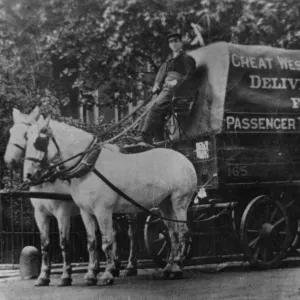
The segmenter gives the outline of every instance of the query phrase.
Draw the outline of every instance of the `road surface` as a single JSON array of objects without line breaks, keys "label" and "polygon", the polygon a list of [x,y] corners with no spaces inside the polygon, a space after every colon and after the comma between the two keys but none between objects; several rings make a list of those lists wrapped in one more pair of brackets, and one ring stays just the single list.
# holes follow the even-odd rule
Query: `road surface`
[{"label": "road surface", "polygon": [[166,280],[156,279],[159,274],[157,270],[149,269],[141,270],[140,275],[130,278],[121,277],[117,278],[114,285],[102,287],[100,286],[88,287],[83,284],[83,278],[84,274],[73,274],[73,286],[69,287],[57,287],[59,275],[53,275],[51,283],[49,287],[34,287],[34,280],[25,281],[15,277],[0,280],[0,300],[94,300],[155,300],[172,299],[189,300],[198,299],[204,300],[209,299],[236,300],[273,299],[271,300],[284,299],[300,299],[300,268],[299,265],[272,270],[262,271],[256,271],[252,270],[248,267],[225,269],[219,272],[212,273],[197,269],[189,269],[185,271],[183,280]]}]

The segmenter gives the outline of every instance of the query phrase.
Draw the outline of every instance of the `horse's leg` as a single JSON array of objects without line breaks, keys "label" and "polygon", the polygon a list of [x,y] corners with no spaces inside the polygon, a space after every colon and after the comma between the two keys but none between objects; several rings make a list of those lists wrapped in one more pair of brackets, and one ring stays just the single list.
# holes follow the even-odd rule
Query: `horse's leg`
[{"label": "horse's leg", "polygon": [[116,268],[112,250],[113,246],[113,228],[112,211],[106,210],[102,208],[95,212],[101,233],[102,237],[102,249],[105,254],[106,258],[106,267],[104,272],[100,278],[102,284],[106,285],[113,284],[114,280],[113,274],[115,273]]},{"label": "horse's leg", "polygon": [[49,236],[50,224],[50,216],[45,214],[45,213],[35,208],[34,213],[35,218],[38,228],[39,228],[41,244],[42,260],[41,271],[39,276],[35,284],[35,286],[48,286],[50,282],[51,263],[50,240]]},{"label": "horse's leg", "polygon": [[178,222],[174,222],[175,228],[176,231],[173,234],[175,238],[175,246],[173,254],[174,254],[174,260],[170,270],[171,273],[170,276],[171,279],[176,278],[182,278],[183,273],[182,269],[183,265],[183,261],[186,250],[190,241],[189,231],[186,223],[187,217],[187,208],[190,201],[192,195],[176,195],[176,194],[171,197],[172,208],[173,214],[173,219],[180,221]]},{"label": "horse's leg", "polygon": [[97,281],[97,275],[99,271],[99,257],[97,247],[96,231],[97,225],[94,216],[80,209],[80,213],[82,217],[82,219],[84,223],[87,234],[87,247],[89,254],[89,259],[88,270],[84,277],[85,284],[88,285],[96,285]]},{"label": "horse's leg", "polygon": [[[171,274],[176,274],[178,278],[182,276],[182,271],[179,267],[174,265],[174,259],[178,256],[179,246],[179,240],[177,227],[177,223],[172,221],[168,221],[164,220],[164,222],[167,226],[171,244],[171,248],[169,257],[167,259],[167,264],[163,270],[163,277],[166,278],[171,278],[175,277]],[[176,217],[173,210],[172,204],[169,198],[166,198],[159,206],[160,211],[163,217],[176,220]]]},{"label": "horse's leg", "polygon": [[[174,212],[177,220],[183,221],[185,222],[181,222],[177,223],[178,232],[179,244],[179,250],[177,254],[178,255],[174,257],[174,263],[182,267],[183,263],[184,256],[186,255],[186,251],[188,246],[190,243],[190,233],[186,223],[185,223],[187,219],[187,208],[189,202],[190,202],[191,196],[187,195],[182,197],[180,201],[173,203]],[[183,203],[186,203],[187,205],[183,205]]]},{"label": "horse's leg", "polygon": [[71,273],[72,273],[71,261],[70,252],[69,246],[70,246],[69,234],[70,232],[70,216],[65,214],[58,214],[60,215],[56,216],[58,222],[58,226],[60,239],[60,247],[62,252],[63,264],[63,268],[62,277],[61,275],[59,286],[67,286],[71,285],[72,281]]},{"label": "horse's leg", "polygon": [[125,276],[133,276],[137,275],[137,216],[134,214],[127,214],[128,224],[128,234],[130,241],[130,251],[128,260],[128,264],[125,271]]},{"label": "horse's leg", "polygon": [[118,238],[119,230],[119,226],[116,220],[113,223],[113,243],[112,247],[113,255],[115,263],[116,268],[114,273],[113,274],[114,277],[119,277],[120,273],[121,266],[120,253],[119,242]]}]

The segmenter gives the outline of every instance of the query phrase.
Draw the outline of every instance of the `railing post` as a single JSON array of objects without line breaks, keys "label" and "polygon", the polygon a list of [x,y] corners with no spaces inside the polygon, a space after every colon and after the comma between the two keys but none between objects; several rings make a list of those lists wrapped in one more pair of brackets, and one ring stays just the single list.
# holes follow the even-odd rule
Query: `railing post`
[{"label": "railing post", "polygon": [[[2,199],[2,195],[0,195],[0,264],[3,263],[3,214]],[[1,189],[3,185],[2,182],[2,177],[1,179],[0,185]]]},{"label": "railing post", "polygon": [[[3,258],[3,222],[3,214],[2,195],[0,195],[0,264],[3,263],[4,263]],[[0,189],[3,189],[4,187],[3,179],[4,175],[4,166],[2,162],[0,165]]]}]

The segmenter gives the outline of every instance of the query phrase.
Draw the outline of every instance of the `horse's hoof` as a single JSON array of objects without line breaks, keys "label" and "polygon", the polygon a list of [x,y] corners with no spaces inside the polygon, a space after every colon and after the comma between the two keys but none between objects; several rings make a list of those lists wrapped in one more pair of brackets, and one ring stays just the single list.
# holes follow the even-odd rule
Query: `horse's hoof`
[{"label": "horse's hoof", "polygon": [[99,283],[99,285],[112,285],[114,282],[114,278],[110,271],[105,271],[100,278]]},{"label": "horse's hoof", "polygon": [[113,269],[115,270],[111,270],[111,275],[112,273],[113,277],[119,277],[120,275],[120,269]]},{"label": "horse's hoof", "polygon": [[125,271],[124,276],[126,277],[135,276],[139,273],[138,272],[136,267],[132,267],[130,268],[126,268]]},{"label": "horse's hoof", "polygon": [[114,283],[114,278],[107,278],[105,279],[100,279],[98,285],[101,286],[113,285]]},{"label": "horse's hoof", "polygon": [[97,283],[97,278],[85,278],[84,281],[85,285],[90,286],[96,285]]},{"label": "horse's hoof", "polygon": [[182,279],[183,277],[183,273],[182,271],[179,271],[175,272],[171,272],[169,276],[169,279],[173,280],[176,279]]},{"label": "horse's hoof", "polygon": [[160,279],[167,280],[165,279],[169,279],[171,272],[167,271],[163,271],[161,274]]},{"label": "horse's hoof", "polygon": [[50,279],[46,278],[38,278],[38,279],[35,284],[36,287],[44,286],[48,286],[50,282]]},{"label": "horse's hoof", "polygon": [[72,278],[61,278],[58,286],[62,287],[65,286],[71,286],[72,284]]}]

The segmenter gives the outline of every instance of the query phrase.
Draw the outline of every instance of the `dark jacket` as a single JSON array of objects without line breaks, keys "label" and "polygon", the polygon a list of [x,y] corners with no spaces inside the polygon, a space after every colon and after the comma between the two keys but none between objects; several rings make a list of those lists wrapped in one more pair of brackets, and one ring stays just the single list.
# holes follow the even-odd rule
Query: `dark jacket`
[{"label": "dark jacket", "polygon": [[177,57],[173,58],[171,54],[167,59],[164,63],[163,63],[158,72],[155,79],[155,84],[157,84],[161,87],[163,84],[168,72],[176,72],[184,76],[187,76],[187,78],[195,73],[196,69],[196,66],[194,58],[182,51]]}]

